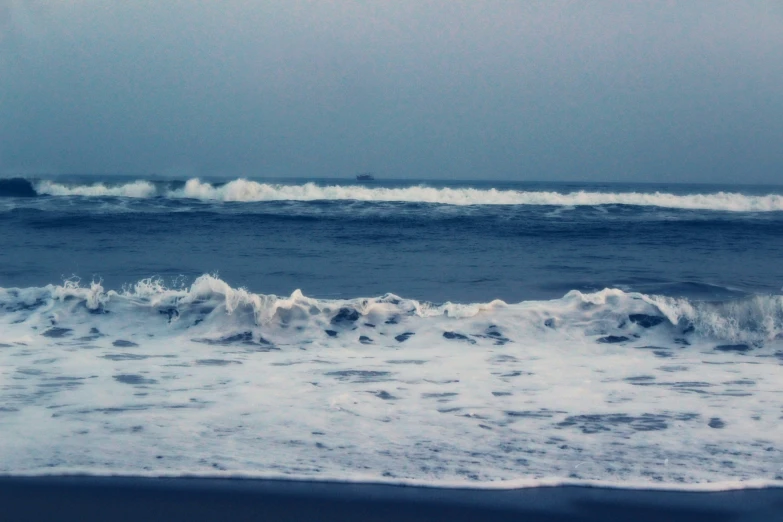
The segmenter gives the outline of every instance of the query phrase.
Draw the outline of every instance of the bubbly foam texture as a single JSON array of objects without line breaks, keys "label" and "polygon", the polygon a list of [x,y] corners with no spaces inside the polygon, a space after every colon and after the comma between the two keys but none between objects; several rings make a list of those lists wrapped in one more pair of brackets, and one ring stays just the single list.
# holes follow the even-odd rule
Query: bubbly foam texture
[{"label": "bubbly foam texture", "polygon": [[783,211],[783,196],[774,194],[755,196],[723,192],[708,194],[678,195],[658,192],[652,193],[625,192],[621,193],[580,191],[563,194],[549,191],[527,191],[463,188],[437,188],[422,186],[395,188],[342,185],[323,186],[310,183],[296,185],[261,183],[244,179],[238,179],[219,186],[191,178],[182,188],[157,188],[147,181],[137,181],[123,185],[109,186],[101,183],[92,185],[68,185],[46,181],[39,182],[36,187],[37,193],[58,196],[118,196],[134,198],[148,198],[158,196],[177,199],[188,198],[206,201],[243,202],[282,201],[350,200],[384,202],[413,202],[455,205],[535,205],[568,206],[629,205],[684,209],[747,212]]},{"label": "bubbly foam texture", "polygon": [[717,305],[610,290],[589,294],[572,291],[559,300],[515,303],[431,304],[393,296],[344,300],[318,300],[296,293],[284,298],[233,288],[216,277],[202,276],[188,288],[171,289],[149,279],[118,292],[70,282],[60,286],[0,290],[0,425],[5,439],[0,447],[0,473],[74,472],[174,475],[190,474],[324,478],[473,486],[587,482],[692,488],[782,482],[783,454],[778,392],[783,373],[782,296],[762,296]]}]

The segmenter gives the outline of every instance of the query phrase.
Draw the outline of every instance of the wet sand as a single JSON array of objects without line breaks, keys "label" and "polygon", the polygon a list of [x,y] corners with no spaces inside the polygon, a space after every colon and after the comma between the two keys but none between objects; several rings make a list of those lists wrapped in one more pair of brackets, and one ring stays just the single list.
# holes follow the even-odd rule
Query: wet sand
[{"label": "wet sand", "polygon": [[366,521],[524,521],[566,522],[631,520],[638,521],[686,521],[690,522],[783,521],[783,488],[752,489],[721,492],[688,492],[633,490],[572,486],[531,488],[514,490],[468,490],[370,484],[355,484],[303,481],[190,478],[70,477],[0,477],[0,519],[11,521],[186,521],[229,520],[300,521],[321,520]]}]

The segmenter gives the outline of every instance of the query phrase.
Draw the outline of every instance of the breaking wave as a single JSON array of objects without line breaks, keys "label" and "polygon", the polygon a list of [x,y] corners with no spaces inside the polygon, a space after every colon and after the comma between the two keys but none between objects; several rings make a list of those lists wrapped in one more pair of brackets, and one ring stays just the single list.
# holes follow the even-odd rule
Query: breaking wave
[{"label": "breaking wave", "polygon": [[155,185],[147,181],[139,180],[130,183],[119,185],[107,185],[103,183],[99,183],[90,185],[80,185],[72,186],[46,181],[39,182],[36,186],[36,190],[40,195],[63,196],[103,197],[108,196],[138,198],[149,198],[159,195]]},{"label": "breaking wave", "polygon": [[324,200],[339,201],[404,202],[452,205],[527,205],[572,206],[626,205],[683,209],[740,212],[760,212],[783,211],[783,194],[751,195],[728,192],[682,195],[667,193],[622,192],[618,193],[577,191],[569,193],[468,188],[439,188],[423,186],[392,187],[347,185],[289,184],[262,183],[245,179],[237,179],[224,184],[215,184],[192,178],[182,185],[162,184],[141,180],[115,185],[103,183],[74,185],[41,180],[33,184],[36,193],[41,195],[94,197],[107,196],[138,198],[160,197],[174,199],[195,199],[205,201],[234,202],[289,201],[315,201]]},{"label": "breaking wave", "polygon": [[608,289],[593,293],[570,292],[560,299],[516,303],[433,304],[388,295],[367,299],[319,300],[294,292],[289,298],[251,293],[206,274],[184,288],[166,288],[160,281],[144,280],[118,292],[72,282],[40,288],[0,289],[0,362],[9,385],[0,388],[0,411],[7,435],[0,449],[0,474],[103,473],[174,475],[186,474],[409,482],[470,487],[571,480],[678,488],[718,488],[781,483],[779,399],[783,296],[761,296],[719,303],[680,300]]},{"label": "breaking wave", "polygon": [[72,281],[44,287],[0,289],[0,318],[10,313],[14,322],[48,323],[56,316],[58,323],[66,323],[83,315],[94,319],[138,321],[147,328],[157,321],[165,332],[173,333],[194,328],[227,334],[235,331],[253,330],[257,338],[296,325],[297,338],[322,338],[331,325],[375,324],[398,325],[409,333],[441,327],[445,332],[456,328],[468,332],[486,330],[486,324],[494,325],[508,337],[523,339],[554,332],[605,342],[634,342],[652,332],[675,344],[675,338],[691,337],[717,342],[747,343],[751,346],[762,346],[765,342],[783,339],[783,295],[760,295],[724,302],[705,302],[607,289],[593,293],[571,291],[562,298],[549,301],[527,301],[511,305],[499,300],[486,303],[457,304],[451,303],[438,304],[401,298],[391,293],[381,297],[340,300],[321,300],[308,297],[297,290],[288,297],[253,293],[241,288],[237,289],[216,277],[204,274],[188,288],[168,289],[159,280],[145,279],[120,291],[106,290],[98,283],[83,287]]}]

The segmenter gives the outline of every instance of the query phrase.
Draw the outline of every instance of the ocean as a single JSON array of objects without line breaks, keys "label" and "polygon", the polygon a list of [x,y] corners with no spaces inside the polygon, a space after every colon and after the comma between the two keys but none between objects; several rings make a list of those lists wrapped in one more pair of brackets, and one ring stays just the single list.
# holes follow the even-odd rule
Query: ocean
[{"label": "ocean", "polygon": [[691,489],[721,489],[751,485],[783,485],[783,186],[515,182],[481,182],[207,179],[65,176],[0,181],[0,474],[84,473],[165,476],[207,475],[360,481],[487,487],[572,483]]}]

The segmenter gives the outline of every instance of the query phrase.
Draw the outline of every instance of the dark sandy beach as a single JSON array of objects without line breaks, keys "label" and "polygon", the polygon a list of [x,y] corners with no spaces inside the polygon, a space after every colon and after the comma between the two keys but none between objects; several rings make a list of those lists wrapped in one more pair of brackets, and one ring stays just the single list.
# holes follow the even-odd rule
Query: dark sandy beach
[{"label": "dark sandy beach", "polygon": [[329,520],[354,521],[445,521],[454,522],[472,520],[497,521],[516,520],[557,522],[634,520],[639,521],[737,522],[742,521],[783,521],[783,488],[754,489],[722,492],[685,492],[630,490],[586,487],[549,487],[495,491],[296,481],[230,479],[100,477],[71,476],[67,477],[0,477],[0,503],[3,521],[162,521],[253,520],[276,521]]}]

